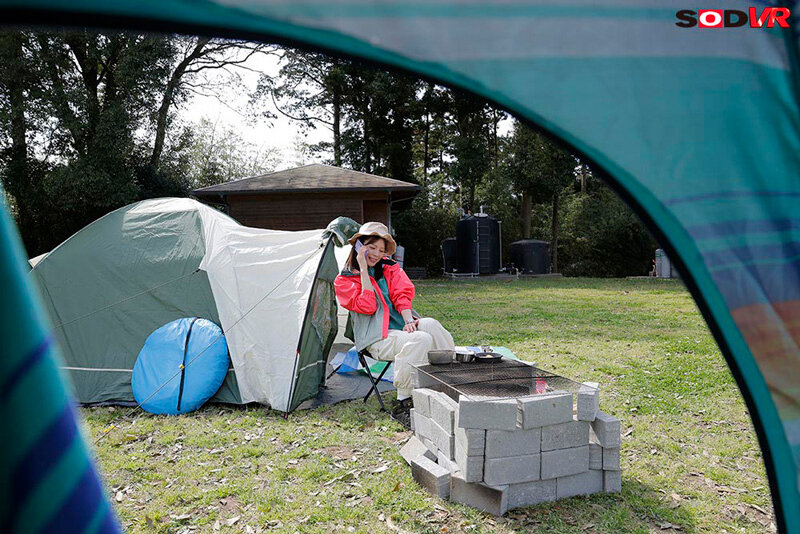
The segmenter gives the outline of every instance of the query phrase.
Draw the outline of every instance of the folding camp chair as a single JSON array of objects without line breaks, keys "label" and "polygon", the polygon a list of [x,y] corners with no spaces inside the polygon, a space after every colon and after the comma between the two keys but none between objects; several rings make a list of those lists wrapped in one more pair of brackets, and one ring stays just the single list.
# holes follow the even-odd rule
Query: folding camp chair
[{"label": "folding camp chair", "polygon": [[[373,358],[367,349],[364,349],[358,352],[358,358],[361,365],[365,371],[371,383],[370,389],[363,399],[365,403],[373,392],[375,393],[381,406],[381,411],[387,411],[378,386],[384,375],[389,368],[392,362],[386,362],[387,364],[377,376],[373,375],[367,363],[366,356]],[[343,361],[328,375],[327,379],[334,375],[340,369],[343,364]]]}]

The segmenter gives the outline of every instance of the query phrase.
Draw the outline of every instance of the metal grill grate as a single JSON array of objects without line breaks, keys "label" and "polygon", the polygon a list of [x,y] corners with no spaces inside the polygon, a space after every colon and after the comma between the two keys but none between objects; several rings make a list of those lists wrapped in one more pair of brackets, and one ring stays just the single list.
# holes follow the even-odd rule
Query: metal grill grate
[{"label": "metal grill grate", "polygon": [[454,363],[442,365],[428,365],[419,367],[418,371],[430,379],[426,381],[436,385],[431,388],[444,392],[457,401],[462,394],[471,397],[487,397],[510,398],[550,393],[556,391],[575,393],[581,388],[582,384],[531,365],[519,361],[504,358],[498,363]]}]

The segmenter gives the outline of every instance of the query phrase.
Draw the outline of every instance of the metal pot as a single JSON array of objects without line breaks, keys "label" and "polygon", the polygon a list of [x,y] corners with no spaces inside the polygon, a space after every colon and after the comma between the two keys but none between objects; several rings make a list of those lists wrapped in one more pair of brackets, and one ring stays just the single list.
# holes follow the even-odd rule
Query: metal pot
[{"label": "metal pot", "polygon": [[428,359],[431,364],[436,365],[440,365],[452,363],[455,354],[455,350],[448,350],[432,350],[428,352]]},{"label": "metal pot", "polygon": [[473,361],[474,357],[474,353],[471,351],[467,351],[463,352],[456,352],[455,357],[458,362],[464,363],[468,363]]}]

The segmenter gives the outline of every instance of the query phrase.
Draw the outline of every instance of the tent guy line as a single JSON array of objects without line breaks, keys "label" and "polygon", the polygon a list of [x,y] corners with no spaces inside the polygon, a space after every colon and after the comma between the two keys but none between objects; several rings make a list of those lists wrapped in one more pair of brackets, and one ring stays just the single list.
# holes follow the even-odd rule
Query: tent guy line
[{"label": "tent guy line", "polygon": [[[138,402],[125,417],[129,417],[133,414],[157,394],[196,360],[201,356],[222,337],[241,321],[301,267],[315,255],[325,248],[322,244],[319,248],[311,253],[266,294],[247,311],[225,330],[221,329],[221,333],[213,338],[209,343],[180,369],[157,388],[145,399],[141,402]],[[94,442],[95,446],[99,444],[115,427],[112,422]]]}]

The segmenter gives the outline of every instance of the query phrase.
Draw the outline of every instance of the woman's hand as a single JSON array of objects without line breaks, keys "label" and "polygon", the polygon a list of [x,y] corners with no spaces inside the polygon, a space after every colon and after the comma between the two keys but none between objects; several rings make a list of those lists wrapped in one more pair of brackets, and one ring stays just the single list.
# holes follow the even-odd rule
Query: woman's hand
[{"label": "woman's hand", "polygon": [[403,331],[410,333],[417,331],[419,322],[419,319],[414,319],[414,320],[405,324],[403,328]]},{"label": "woman's hand", "polygon": [[366,257],[368,253],[368,248],[364,245],[359,252],[358,250],[357,256],[357,260],[359,267],[360,272],[366,272],[368,269],[368,265]]}]

